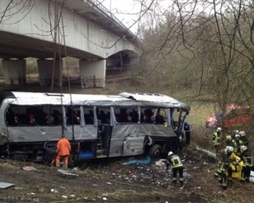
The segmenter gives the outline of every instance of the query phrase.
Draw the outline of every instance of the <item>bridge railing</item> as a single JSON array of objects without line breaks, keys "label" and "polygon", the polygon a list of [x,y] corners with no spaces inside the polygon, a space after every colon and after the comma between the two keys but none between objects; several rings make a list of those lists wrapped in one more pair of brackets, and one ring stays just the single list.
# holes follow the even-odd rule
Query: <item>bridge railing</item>
[{"label": "bridge railing", "polygon": [[128,28],[116,17],[104,6],[103,5],[102,3],[97,0],[86,0],[89,2],[94,6],[98,8],[101,11],[108,17],[109,17],[119,25],[127,32],[134,36],[135,36],[130,30],[129,28]]}]

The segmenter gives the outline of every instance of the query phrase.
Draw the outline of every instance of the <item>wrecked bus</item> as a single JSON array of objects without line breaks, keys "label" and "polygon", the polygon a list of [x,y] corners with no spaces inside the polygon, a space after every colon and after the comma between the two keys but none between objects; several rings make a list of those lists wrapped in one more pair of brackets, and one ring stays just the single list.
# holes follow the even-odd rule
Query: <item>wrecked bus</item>
[{"label": "wrecked bus", "polygon": [[43,145],[47,142],[48,146],[53,148],[64,133],[70,141],[72,146],[72,156],[74,160],[81,160],[99,158],[140,155],[147,152],[152,157],[157,157],[171,150],[178,150],[179,146],[179,139],[181,135],[183,123],[191,108],[186,104],[168,96],[160,94],[138,93],[130,93],[124,92],[117,95],[101,95],[48,93],[22,92],[13,92],[10,91],[1,93],[0,120],[0,151],[2,156],[5,156],[35,161],[43,159],[44,152]]}]

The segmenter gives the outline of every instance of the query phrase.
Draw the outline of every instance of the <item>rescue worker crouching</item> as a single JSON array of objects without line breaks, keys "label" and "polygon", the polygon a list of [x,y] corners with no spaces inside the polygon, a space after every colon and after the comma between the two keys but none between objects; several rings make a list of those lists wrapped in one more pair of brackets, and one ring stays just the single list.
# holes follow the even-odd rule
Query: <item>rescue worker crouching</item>
[{"label": "rescue worker crouching", "polygon": [[251,162],[251,155],[247,147],[248,146],[242,145],[240,148],[241,153],[241,157],[243,161],[243,166],[241,176],[241,181],[244,182],[249,182],[250,178],[250,172],[253,166]]},{"label": "rescue worker crouching", "polygon": [[56,150],[56,154],[57,153],[55,161],[56,163],[56,167],[60,168],[60,160],[62,159],[64,162],[64,168],[68,169],[69,158],[71,151],[71,147],[70,143],[64,134],[63,136],[62,134],[62,138],[57,142]]},{"label": "rescue worker crouching", "polygon": [[177,173],[179,173],[179,177],[180,187],[184,186],[183,185],[183,171],[184,167],[181,161],[179,156],[176,154],[174,154],[171,150],[169,153],[168,151],[167,162],[167,168],[168,170],[170,163],[172,166],[172,183],[175,185],[177,182]]}]

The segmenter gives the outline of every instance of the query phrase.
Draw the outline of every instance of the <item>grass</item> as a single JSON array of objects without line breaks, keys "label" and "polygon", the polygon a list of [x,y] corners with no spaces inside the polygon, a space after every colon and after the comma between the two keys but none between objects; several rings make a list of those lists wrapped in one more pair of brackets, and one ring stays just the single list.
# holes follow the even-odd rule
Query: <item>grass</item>
[{"label": "grass", "polygon": [[190,114],[187,116],[186,120],[190,123],[192,132],[192,137],[191,139],[193,147],[200,146],[198,147],[204,148],[210,150],[212,150],[212,135],[213,131],[211,129],[207,129],[205,126],[205,121],[207,117],[212,115],[215,113],[214,110],[214,106],[212,103],[194,102],[189,103],[189,104],[191,108]]}]

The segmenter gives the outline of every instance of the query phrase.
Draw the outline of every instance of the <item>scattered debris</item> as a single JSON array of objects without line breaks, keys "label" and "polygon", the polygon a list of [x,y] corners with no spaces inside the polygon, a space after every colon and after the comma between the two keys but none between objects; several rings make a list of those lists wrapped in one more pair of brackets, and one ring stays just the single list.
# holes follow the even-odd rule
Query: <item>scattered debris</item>
[{"label": "scattered debris", "polygon": [[128,162],[123,163],[123,165],[128,165],[139,164],[143,164],[147,165],[151,163],[151,158],[152,157],[148,156],[144,159],[140,160],[135,160],[135,159],[127,161]]},{"label": "scattered debris", "polygon": [[6,189],[11,187],[15,185],[16,184],[4,182],[0,182],[0,189]]},{"label": "scattered debris", "polygon": [[79,176],[79,174],[75,173],[72,171],[65,170],[61,169],[58,169],[58,173],[59,172],[64,175],[73,176]]},{"label": "scattered debris", "polygon": [[25,166],[24,165],[23,170],[28,171],[37,170],[35,167],[31,166]]},{"label": "scattered debris", "polygon": [[49,190],[53,193],[58,193],[58,191],[54,189]]}]

